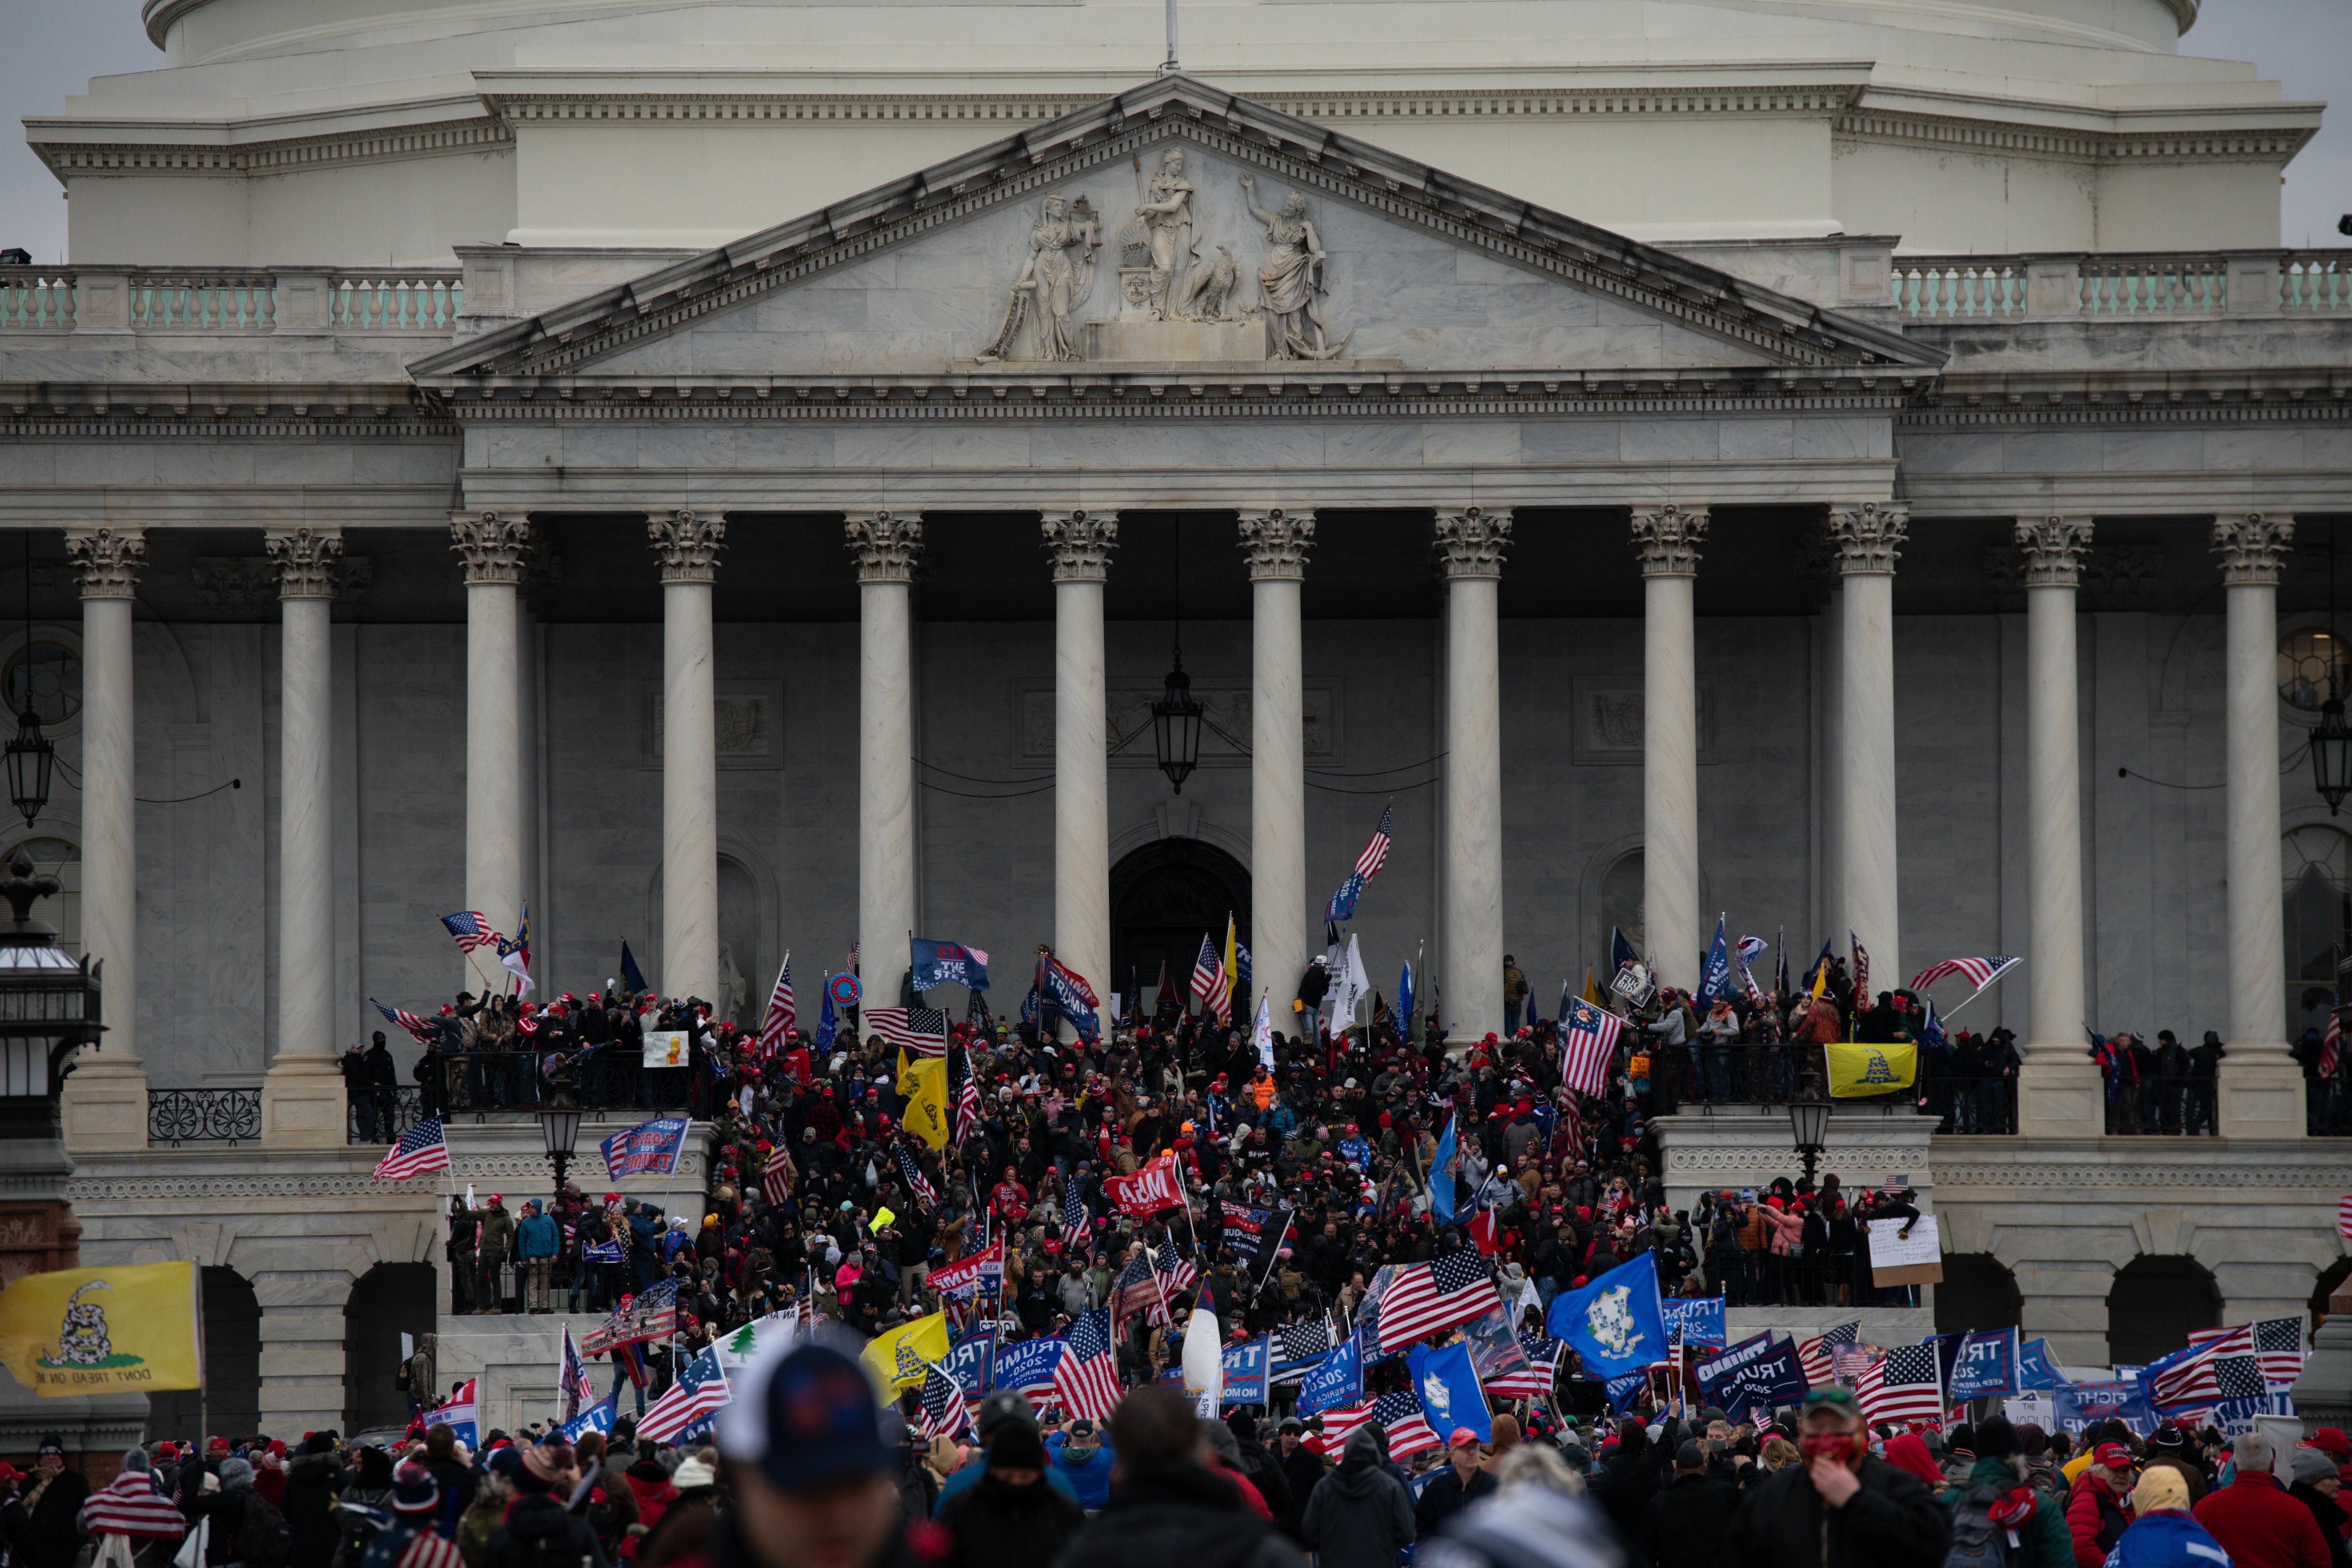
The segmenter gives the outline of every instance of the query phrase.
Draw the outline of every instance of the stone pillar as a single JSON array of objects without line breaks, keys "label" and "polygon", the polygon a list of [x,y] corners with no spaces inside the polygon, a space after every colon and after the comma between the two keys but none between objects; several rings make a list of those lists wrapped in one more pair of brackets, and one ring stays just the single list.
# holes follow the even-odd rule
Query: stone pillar
[{"label": "stone pillar", "polygon": [[1906,533],[1907,508],[1898,504],[1867,502],[1830,510],[1830,542],[1842,584],[1841,757],[1837,818],[1844,920],[1870,954],[1873,991],[1895,989],[1904,983],[1899,939],[1898,865],[1894,721],[1892,577]]},{"label": "stone pillar", "polygon": [[879,511],[848,514],[845,531],[859,578],[861,605],[858,934],[863,985],[877,1004],[895,1005],[909,959],[908,943],[914,919],[915,782],[912,763],[911,576],[922,547],[923,523],[918,516]]},{"label": "stone pillar", "polygon": [[715,695],[712,597],[717,559],[726,539],[723,517],[682,510],[655,514],[648,521],[649,537],[660,563],[664,587],[664,651],[662,945],[658,989],[672,996],[702,998],[717,1006],[719,993]]},{"label": "stone pillar", "polygon": [[[1255,990],[1269,997],[1276,1029],[1295,1034],[1290,1005],[1310,954],[1313,927],[1307,886],[1301,584],[1316,527],[1312,511],[1243,512],[1237,526],[1252,584],[1252,940]],[[1256,1001],[1250,997],[1247,1009],[1254,1019]]]},{"label": "stone pillar", "polygon": [[[2098,1252],[2104,1237],[2079,1237],[2077,1252],[2065,1257],[2024,1258],[2011,1264],[2021,1300],[2021,1332],[2024,1338],[2046,1338],[2062,1362],[2078,1365],[2110,1365],[2108,1300],[2118,1267]],[[2039,1245],[2049,1246],[2049,1237],[2036,1237]]]},{"label": "stone pillar", "polygon": [[[530,521],[518,514],[487,511],[451,513],[453,549],[464,562],[467,600],[465,898],[467,909],[478,911],[498,929],[511,931],[525,894],[522,878],[523,793],[519,635],[519,588],[530,542]],[[490,984],[472,962],[461,959],[463,988],[473,992]]]},{"label": "stone pillar", "polygon": [[67,530],[66,549],[79,576],[83,604],[82,815],[83,948],[102,964],[105,1034],[99,1050],[83,1052],[62,1093],[64,1145],[72,1152],[145,1149],[148,1083],[138,1047],[134,718],[132,613],[138,577],[146,562],[142,531],[97,528]]},{"label": "stone pillar", "polygon": [[1643,920],[1650,954],[1661,984],[1688,992],[1696,991],[1705,935],[1699,900],[1694,581],[1709,521],[1708,509],[1671,506],[1633,509],[1631,530],[1644,577],[1644,634]]},{"label": "stone pillar", "polygon": [[1435,540],[1447,595],[1445,868],[1441,1004],[1448,1039],[1474,1041],[1502,1027],[1503,942],[1498,616],[1499,574],[1513,526],[1511,512],[1474,507],[1436,516]]},{"label": "stone pillar", "polygon": [[1103,598],[1108,563],[1117,543],[1118,523],[1113,516],[1080,510],[1045,515],[1041,523],[1042,540],[1052,563],[1055,602],[1055,871],[1054,942],[1057,961],[1084,978],[1099,996],[1112,990],[1108,895],[1108,737]]},{"label": "stone pillar", "polygon": [[2014,535],[2023,565],[2027,599],[2027,775],[2029,942],[2024,977],[2029,995],[2029,1024],[2019,1084],[2019,1131],[2037,1136],[2093,1136],[2104,1131],[2103,1093],[2098,1068],[2084,1054],[2085,986],[2075,584],[2094,531],[2090,518],[2053,515],[2015,520]]},{"label": "stone pillar", "polygon": [[346,1142],[346,1094],[338,1064],[334,1024],[336,956],[331,766],[333,731],[331,611],[343,542],[341,531],[303,528],[267,531],[264,547],[278,569],[282,620],[281,663],[278,1049],[263,1082],[261,1137],[265,1147],[337,1147]]},{"label": "stone pillar", "polygon": [[2227,601],[2226,707],[2227,851],[2226,869],[2231,996],[2228,1041],[2219,1085],[2219,1131],[2223,1137],[2299,1138],[2305,1134],[2302,1071],[2286,1053],[2284,936],[2281,909],[2280,742],[2276,678],[2276,585],[2281,563],[2292,543],[2293,520],[2259,513],[2218,516],[2213,524],[2213,545],[2221,557]]},{"label": "stone pillar", "polygon": [[346,1308],[354,1282],[347,1269],[330,1267],[315,1272],[292,1270],[258,1272],[252,1280],[261,1313],[258,1327],[262,1372],[258,1393],[260,1426],[264,1431],[295,1433],[341,1426],[346,1401]]}]

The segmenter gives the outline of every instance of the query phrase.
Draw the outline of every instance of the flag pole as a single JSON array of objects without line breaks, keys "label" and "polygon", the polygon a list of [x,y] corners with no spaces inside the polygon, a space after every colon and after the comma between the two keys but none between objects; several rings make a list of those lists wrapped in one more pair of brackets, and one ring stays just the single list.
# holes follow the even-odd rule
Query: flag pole
[{"label": "flag pole", "polygon": [[1283,1243],[1287,1237],[1295,1221],[1295,1212],[1286,1207],[1283,1210],[1286,1223],[1274,1246],[1268,1249],[1268,1265],[1258,1287],[1253,1293],[1252,1300],[1265,1289],[1274,1270],[1274,1266]]}]

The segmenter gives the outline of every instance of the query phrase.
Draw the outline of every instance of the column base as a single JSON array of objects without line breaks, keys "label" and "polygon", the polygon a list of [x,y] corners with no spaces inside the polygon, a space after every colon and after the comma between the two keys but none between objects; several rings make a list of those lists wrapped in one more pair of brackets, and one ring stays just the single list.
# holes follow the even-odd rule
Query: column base
[{"label": "column base", "polygon": [[2105,1129],[2104,1083],[2097,1065],[2086,1058],[2066,1059],[2067,1046],[2038,1043],[2026,1047],[2018,1082],[2018,1131],[2026,1136],[2075,1138],[2099,1136]]},{"label": "column base", "polygon": [[262,1083],[261,1142],[264,1147],[296,1148],[341,1147],[346,1143],[348,1095],[339,1066],[332,1058],[318,1055],[282,1055],[268,1070]]},{"label": "column base", "polygon": [[2300,1066],[2285,1056],[2283,1045],[2242,1047],[2250,1051],[2265,1050],[2263,1056],[2242,1062],[2232,1058],[2241,1047],[2231,1046],[2231,1056],[2221,1062],[2218,1089],[2218,1131],[2223,1138],[2301,1139],[2306,1135],[2304,1077]]},{"label": "column base", "polygon": [[137,1057],[98,1052],[86,1055],[68,1078],[59,1095],[63,1141],[68,1154],[143,1151],[148,1145],[148,1079]]}]

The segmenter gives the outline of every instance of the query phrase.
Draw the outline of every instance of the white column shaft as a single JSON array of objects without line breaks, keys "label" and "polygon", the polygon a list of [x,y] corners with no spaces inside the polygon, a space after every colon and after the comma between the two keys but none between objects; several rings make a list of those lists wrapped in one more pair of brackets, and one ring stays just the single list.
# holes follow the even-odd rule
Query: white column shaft
[{"label": "white column shaft", "polygon": [[[1303,652],[1300,582],[1294,578],[1260,578],[1253,582],[1252,875],[1254,991],[1271,997],[1275,1026],[1286,1034],[1293,1031],[1289,1005],[1308,960],[1310,940],[1304,808]],[[1255,996],[1248,1001],[1254,1017]]]},{"label": "white column shaft", "polygon": [[2284,958],[2281,904],[2280,797],[2275,587],[2266,582],[2227,586],[2226,720],[2228,822],[2227,900],[2230,968],[2230,1063],[2243,1066],[2251,1057],[2284,1057]]},{"label": "white column shaft", "polygon": [[2030,586],[2027,590],[2027,741],[2029,850],[2028,1054],[2044,1051],[2071,1060],[2081,1056],[2085,1008],[2075,589],[2070,586]]},{"label": "white column shaft", "polygon": [[[511,583],[468,584],[466,786],[466,897],[468,909],[480,911],[496,928],[506,931],[518,918],[523,894],[518,588]],[[469,991],[487,983],[475,964],[462,961]]]},{"label": "white column shaft", "polygon": [[1103,584],[1100,580],[1056,581],[1055,791],[1055,950],[1059,962],[1084,977],[1099,996],[1111,991],[1108,873],[1108,823]]},{"label": "white column shaft", "polygon": [[1644,931],[1661,984],[1691,992],[1697,984],[1703,922],[1699,903],[1697,831],[1694,584],[1690,576],[1661,574],[1644,580]]},{"label": "white column shaft", "polygon": [[1498,578],[1457,576],[1448,581],[1446,745],[1447,789],[1444,984],[1442,1003],[1449,1037],[1475,1039],[1502,1028],[1501,772],[1499,720]]},{"label": "white column shaft", "polygon": [[1884,572],[1847,574],[1842,595],[1841,866],[1845,919],[1871,954],[1873,990],[1891,990],[1902,983],[1897,892],[1898,851],[1895,764],[1892,575]]},{"label": "white column shaft", "polygon": [[104,1056],[124,1065],[138,1066],[135,813],[132,602],[128,596],[83,599],[84,706],[82,715],[82,921],[84,952],[104,962]]},{"label": "white column shaft", "polygon": [[333,727],[331,599],[291,596],[281,600],[279,946],[278,1058],[299,1055],[331,1060],[336,1053],[334,1014],[336,961],[331,771]]},{"label": "white column shaft", "polygon": [[900,977],[906,969],[914,904],[914,782],[912,760],[911,588],[904,582],[868,582],[861,584],[859,894],[860,971],[866,995],[874,1005],[896,1005]]},{"label": "white column shaft", "polygon": [[716,1004],[719,995],[717,863],[715,695],[711,584],[672,581],[664,584],[665,702],[663,763],[663,933],[661,990],[673,996],[697,996]]}]

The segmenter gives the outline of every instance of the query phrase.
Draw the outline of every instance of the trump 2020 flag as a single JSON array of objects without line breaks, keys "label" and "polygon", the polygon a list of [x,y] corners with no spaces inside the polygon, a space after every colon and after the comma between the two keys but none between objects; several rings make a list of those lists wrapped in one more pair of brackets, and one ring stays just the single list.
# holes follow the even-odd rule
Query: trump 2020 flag
[{"label": "trump 2020 flag", "polygon": [[1361,1334],[1358,1331],[1325,1355],[1302,1379],[1297,1408],[1301,1416],[1355,1403],[1363,1397]]},{"label": "trump 2020 flag", "polygon": [[1225,1405],[1265,1405],[1267,1401],[1267,1375],[1270,1363],[1269,1339],[1262,1337],[1223,1349],[1222,1353],[1223,1401]]},{"label": "trump 2020 flag", "polygon": [[1484,1392],[1479,1384],[1467,1343],[1457,1342],[1439,1350],[1418,1344],[1408,1354],[1412,1388],[1433,1431],[1444,1441],[1456,1429],[1468,1428],[1483,1442],[1492,1441],[1491,1422]]},{"label": "trump 2020 flag", "polygon": [[1725,1299],[1720,1296],[1691,1299],[1664,1299],[1662,1302],[1663,1317],[1670,1338],[1685,1343],[1720,1346],[1727,1343]]},{"label": "trump 2020 flag", "polygon": [[1725,917],[1719,914],[1717,929],[1704,964],[1696,1002],[1700,1008],[1709,1007],[1716,1000],[1730,998],[1732,992],[1731,972],[1727,942]]},{"label": "trump 2020 flag", "polygon": [[911,939],[911,985],[919,993],[943,984],[958,984],[973,991],[985,991],[989,984],[987,971],[988,953],[958,942],[916,938]]},{"label": "trump 2020 flag", "polygon": [[1589,1373],[1605,1379],[1641,1370],[1668,1355],[1670,1345],[1664,1325],[1654,1253],[1644,1251],[1641,1256],[1598,1277],[1582,1289],[1556,1297],[1547,1317],[1548,1333],[1575,1349]]},{"label": "trump 2020 flag", "polygon": [[2018,1328],[1967,1334],[1949,1372],[1947,1398],[1952,1405],[1974,1398],[2015,1394],[2021,1392],[2019,1378],[2021,1358]]}]

